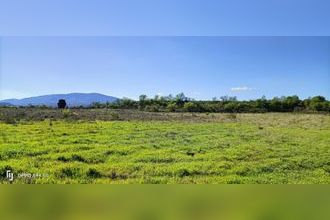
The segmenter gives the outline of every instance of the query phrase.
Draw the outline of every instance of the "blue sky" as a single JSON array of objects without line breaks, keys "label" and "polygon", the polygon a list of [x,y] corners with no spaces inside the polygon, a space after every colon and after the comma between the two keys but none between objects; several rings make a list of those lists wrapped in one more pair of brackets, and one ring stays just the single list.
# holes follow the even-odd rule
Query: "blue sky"
[{"label": "blue sky", "polygon": [[69,35],[92,36],[107,35],[193,35],[226,35],[279,36],[283,35],[290,36],[310,35],[317,36],[330,36],[330,0],[324,0],[22,0],[0,0],[0,35],[4,36],[31,35],[35,36],[46,35],[56,36]]},{"label": "blue sky", "polygon": [[15,98],[54,93],[83,92],[98,92],[116,96],[136,98],[143,93],[148,95],[184,92],[188,95],[197,99],[208,99],[214,96],[234,95],[241,99],[257,98],[263,95],[267,97],[296,94],[302,97],[317,95],[323,95],[330,98],[329,42],[330,30],[330,0],[130,0],[0,0],[0,99]]},{"label": "blue sky", "polygon": [[165,95],[183,92],[189,96],[198,99],[210,99],[215,96],[229,95],[236,96],[240,99],[253,99],[263,96],[270,97],[296,94],[303,98],[316,95],[323,95],[330,99],[330,37],[186,37],[169,36],[165,37],[95,37],[1,37],[1,47],[0,98],[16,98],[55,93],[84,92],[97,92],[120,97],[136,98],[141,94],[153,95],[158,94]]}]

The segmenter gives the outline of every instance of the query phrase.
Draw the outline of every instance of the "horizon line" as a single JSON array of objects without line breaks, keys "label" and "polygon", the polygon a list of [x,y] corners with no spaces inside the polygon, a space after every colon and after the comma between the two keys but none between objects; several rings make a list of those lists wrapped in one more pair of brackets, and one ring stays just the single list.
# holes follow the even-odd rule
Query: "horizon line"
[{"label": "horizon line", "polygon": [[[141,94],[136,97],[132,98],[132,97],[123,96],[120,98],[116,96],[110,95],[104,93],[96,92],[70,92],[66,93],[52,93],[40,95],[35,95],[27,96],[20,98],[8,98],[0,99],[0,103],[9,100],[22,100],[24,99],[35,98],[44,96],[61,95],[84,94],[86,95],[89,94],[95,94],[107,96],[119,99],[128,99],[136,101],[139,101],[139,97],[140,95],[144,95],[146,94]],[[248,99],[238,99],[238,97],[234,95],[230,95],[226,94],[225,95],[215,96],[212,97],[207,99],[197,99],[193,97],[187,96],[185,95],[185,97],[192,100],[193,101],[212,101],[213,98],[217,98],[218,101],[221,97],[234,97],[239,101],[244,101],[255,100],[259,99],[264,98],[268,100],[276,98],[289,97],[296,96],[301,100],[307,99],[318,96],[321,96],[326,98],[326,100],[330,100],[326,95],[313,95],[303,98],[296,94],[286,95],[277,96],[273,96],[269,98],[266,97],[268,96],[262,95],[261,97]],[[184,93],[182,94],[186,94],[183,92],[182,92],[175,94],[176,93],[171,93],[167,95],[160,95],[156,93],[155,95],[151,96],[146,95],[148,99],[154,99],[156,96],[161,97],[167,97],[171,95],[174,97],[179,94]]]}]

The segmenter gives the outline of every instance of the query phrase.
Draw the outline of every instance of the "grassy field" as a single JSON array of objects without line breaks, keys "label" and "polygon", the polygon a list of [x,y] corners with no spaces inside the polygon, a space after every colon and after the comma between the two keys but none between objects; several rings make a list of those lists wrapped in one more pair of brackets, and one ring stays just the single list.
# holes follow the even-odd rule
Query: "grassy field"
[{"label": "grassy field", "polygon": [[[116,112],[120,116],[112,114],[113,120],[99,120],[93,121],[60,119],[56,120],[48,119],[36,121],[22,120],[16,123],[8,123],[0,122],[0,161],[1,183],[10,183],[6,178],[6,171],[11,170],[14,174],[14,183],[281,183],[285,184],[289,183],[330,183],[330,115],[279,113],[255,114],[222,114],[154,113],[150,120],[142,120],[127,113],[129,120]],[[38,174],[30,179],[26,174]],[[75,116],[79,114],[73,111],[69,113]]]}]

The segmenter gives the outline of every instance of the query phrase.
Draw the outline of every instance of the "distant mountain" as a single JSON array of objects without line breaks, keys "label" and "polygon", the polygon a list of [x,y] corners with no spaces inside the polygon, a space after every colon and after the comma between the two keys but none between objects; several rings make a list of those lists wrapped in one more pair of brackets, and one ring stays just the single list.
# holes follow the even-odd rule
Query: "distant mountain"
[{"label": "distant mountain", "polygon": [[8,105],[17,106],[40,105],[44,105],[52,107],[56,107],[59,99],[65,99],[68,107],[84,106],[88,106],[95,102],[103,103],[110,102],[114,102],[118,100],[118,98],[97,93],[72,93],[68,94],[55,94],[39,96],[20,99],[11,99],[1,100],[0,102],[0,106]]},{"label": "distant mountain", "polygon": [[13,105],[7,102],[4,102],[0,101],[0,106],[13,106]]}]

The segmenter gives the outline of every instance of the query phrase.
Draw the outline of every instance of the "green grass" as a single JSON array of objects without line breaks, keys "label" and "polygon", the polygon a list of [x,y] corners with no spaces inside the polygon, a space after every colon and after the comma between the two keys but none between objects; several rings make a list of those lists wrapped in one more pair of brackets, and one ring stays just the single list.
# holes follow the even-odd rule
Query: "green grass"
[{"label": "green grass", "polygon": [[[34,122],[23,121],[15,124],[0,123],[0,161],[1,183],[9,183],[5,177],[6,169],[14,172],[15,178],[14,183],[285,183],[330,183],[330,115],[278,114],[238,114],[236,118],[223,114],[198,115],[195,117],[208,117],[215,120],[206,121],[192,120],[160,121],[96,121],[92,122],[59,120],[50,122],[49,120]],[[47,174],[38,178],[17,178],[18,173]],[[218,120],[220,117],[227,120]]]}]

